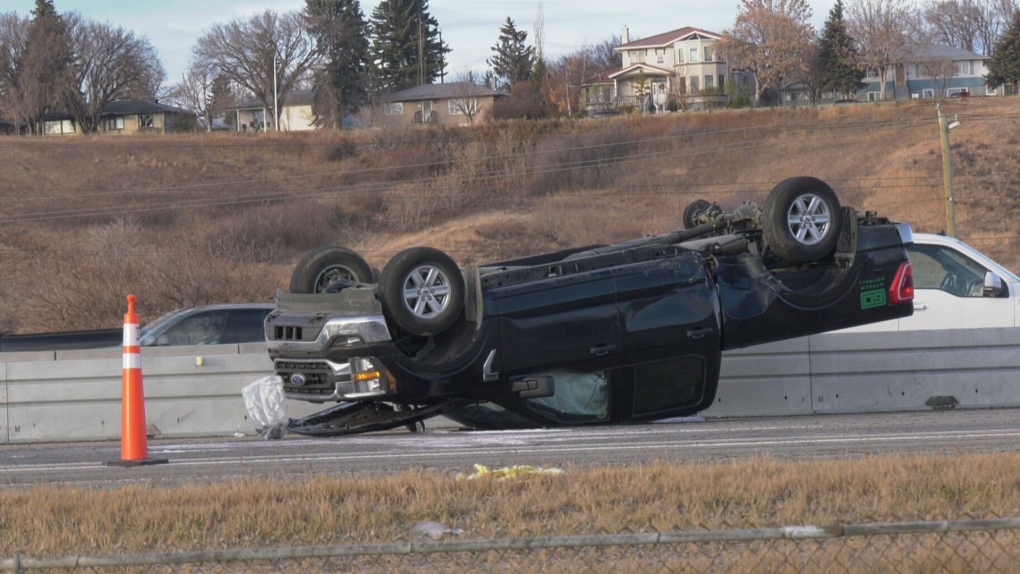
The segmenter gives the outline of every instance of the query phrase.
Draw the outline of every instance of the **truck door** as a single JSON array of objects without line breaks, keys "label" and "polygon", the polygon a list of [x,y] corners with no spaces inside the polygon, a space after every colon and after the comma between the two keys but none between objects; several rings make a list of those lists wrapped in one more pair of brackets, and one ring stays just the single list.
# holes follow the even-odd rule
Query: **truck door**
[{"label": "truck door", "polygon": [[721,358],[720,306],[715,286],[700,255],[692,253],[614,268],[624,351],[623,383],[614,389],[613,404],[622,406],[632,420],[655,419],[695,413],[710,405],[714,398]]},{"label": "truck door", "polygon": [[[502,359],[502,377],[513,402],[535,416],[562,424],[601,422],[609,419],[608,393],[619,373],[622,353],[622,344],[613,277],[610,268],[558,276],[506,287],[494,298],[499,312]],[[601,404],[595,405],[576,399],[581,387],[590,388],[591,400]]]}]

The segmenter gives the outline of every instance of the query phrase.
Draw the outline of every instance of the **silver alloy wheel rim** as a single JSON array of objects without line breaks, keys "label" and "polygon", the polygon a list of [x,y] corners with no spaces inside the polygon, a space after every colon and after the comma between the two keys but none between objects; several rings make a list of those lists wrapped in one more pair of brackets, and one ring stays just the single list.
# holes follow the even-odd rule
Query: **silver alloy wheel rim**
[{"label": "silver alloy wheel rim", "polygon": [[415,316],[422,319],[431,319],[439,315],[448,307],[451,293],[450,280],[442,270],[432,265],[422,265],[412,270],[405,278],[403,282],[403,298],[405,306]]},{"label": "silver alloy wheel rim", "polygon": [[789,232],[800,243],[804,245],[814,245],[819,243],[827,236],[831,223],[831,215],[828,203],[823,200],[820,196],[808,193],[798,196],[792,203],[787,216]]},{"label": "silver alloy wheel rim", "polygon": [[314,286],[315,292],[319,293],[337,278],[342,278],[351,282],[358,282],[356,274],[353,270],[345,266],[335,265],[327,268],[320,272],[316,279]]}]

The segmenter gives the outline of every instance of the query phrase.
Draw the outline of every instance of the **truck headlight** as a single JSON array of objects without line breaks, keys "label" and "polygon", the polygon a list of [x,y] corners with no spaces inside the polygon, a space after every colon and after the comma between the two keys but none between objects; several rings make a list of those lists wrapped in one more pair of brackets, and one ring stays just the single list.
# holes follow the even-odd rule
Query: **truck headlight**
[{"label": "truck headlight", "polygon": [[355,358],[350,360],[351,368],[351,375],[355,394],[385,394],[393,391],[395,386],[393,376],[373,358]]}]

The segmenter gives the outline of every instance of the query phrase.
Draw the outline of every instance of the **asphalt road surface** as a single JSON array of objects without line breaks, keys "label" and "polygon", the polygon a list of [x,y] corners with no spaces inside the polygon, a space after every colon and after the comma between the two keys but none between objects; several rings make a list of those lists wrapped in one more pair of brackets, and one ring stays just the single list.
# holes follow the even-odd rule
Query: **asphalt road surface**
[{"label": "asphalt road surface", "polygon": [[521,431],[475,431],[439,429],[411,434],[405,431],[320,439],[290,435],[280,440],[264,440],[258,437],[181,440],[149,440],[148,458],[168,460],[166,464],[125,468],[103,464],[120,459],[120,442],[53,444],[17,444],[0,446],[0,481],[6,490],[39,484],[114,487],[132,483],[159,486],[204,483],[241,478],[281,478],[316,475],[352,475],[389,473],[410,469],[428,469],[444,473],[471,473],[475,463],[494,468],[518,464],[548,467],[637,465],[664,462],[673,464],[719,462],[766,455],[780,459],[848,458],[872,455],[1013,452],[1020,450],[1020,409],[1000,409],[889,414],[835,415],[744,419],[715,419],[623,426]]}]

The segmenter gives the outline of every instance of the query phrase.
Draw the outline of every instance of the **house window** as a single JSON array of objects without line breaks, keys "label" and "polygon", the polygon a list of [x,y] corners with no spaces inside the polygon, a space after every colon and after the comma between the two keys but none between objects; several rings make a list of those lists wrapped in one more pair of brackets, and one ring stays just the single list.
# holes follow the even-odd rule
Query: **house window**
[{"label": "house window", "polygon": [[868,101],[880,101],[880,92],[868,92]]},{"label": "house window", "polygon": [[152,114],[140,114],[138,117],[138,125],[139,129],[154,128],[154,120]]},{"label": "house window", "polygon": [[706,75],[705,78],[705,87],[706,89],[710,89],[714,87],[714,77],[711,75]]},{"label": "house window", "polygon": [[394,102],[392,103],[387,103],[385,107],[385,115],[403,115],[403,102]]},{"label": "house window", "polygon": [[655,49],[655,54],[657,63],[664,63],[664,54],[665,50],[663,49]]},{"label": "house window", "polygon": [[449,115],[475,114],[478,110],[478,101],[474,98],[460,98],[448,100],[448,111]]},{"label": "house window", "polygon": [[934,90],[929,88],[922,90],[922,98],[925,99],[933,99],[934,97]]},{"label": "house window", "polygon": [[699,49],[696,47],[691,47],[689,52],[690,54],[690,63],[697,63],[698,61],[698,57]]},{"label": "house window", "polygon": [[986,95],[990,96],[994,96],[998,94],[998,87],[994,87],[996,88],[986,88]]},{"label": "house window", "polygon": [[[714,60],[713,49],[711,46],[704,46],[704,62],[711,62]],[[708,87],[707,83],[705,87]]]},{"label": "house window", "polygon": [[681,48],[676,51],[676,55],[677,63],[679,64],[683,64],[684,62],[684,52]]},{"label": "house window", "polygon": [[117,116],[115,117],[111,117],[107,119],[107,130],[109,131],[124,130],[124,120],[123,116]]},{"label": "house window", "polygon": [[52,120],[52,121],[43,121],[43,128],[44,134],[49,135],[70,134],[75,132],[74,122],[71,120]]},{"label": "house window", "polygon": [[721,74],[719,75],[718,76],[718,86],[720,87],[724,87],[725,85],[725,76]]},{"label": "house window", "polygon": [[697,76],[690,76],[691,92],[696,93],[700,90],[699,79]]},{"label": "house window", "polygon": [[972,75],[972,61],[960,61],[955,64],[957,64],[957,75],[962,76],[968,76]]}]

